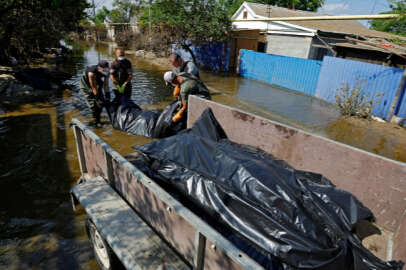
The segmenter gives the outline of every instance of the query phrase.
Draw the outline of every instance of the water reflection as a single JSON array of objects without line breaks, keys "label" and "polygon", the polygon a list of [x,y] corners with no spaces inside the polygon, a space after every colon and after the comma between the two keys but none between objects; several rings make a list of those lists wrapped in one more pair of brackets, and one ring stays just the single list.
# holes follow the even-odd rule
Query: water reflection
[{"label": "water reflection", "polygon": [[282,116],[300,123],[308,128],[325,126],[326,125],[333,120],[337,119],[340,115],[338,111],[332,106],[320,100],[314,98],[273,86],[252,80],[246,79],[239,84],[238,93],[238,98],[249,102],[268,111]]}]

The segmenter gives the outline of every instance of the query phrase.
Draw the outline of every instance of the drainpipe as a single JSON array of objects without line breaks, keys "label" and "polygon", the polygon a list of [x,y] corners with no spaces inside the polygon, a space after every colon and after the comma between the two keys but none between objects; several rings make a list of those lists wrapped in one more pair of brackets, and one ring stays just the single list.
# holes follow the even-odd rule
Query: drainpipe
[{"label": "drainpipe", "polygon": [[148,10],[149,22],[149,33],[151,34],[152,23],[151,12],[151,0],[149,2]]}]

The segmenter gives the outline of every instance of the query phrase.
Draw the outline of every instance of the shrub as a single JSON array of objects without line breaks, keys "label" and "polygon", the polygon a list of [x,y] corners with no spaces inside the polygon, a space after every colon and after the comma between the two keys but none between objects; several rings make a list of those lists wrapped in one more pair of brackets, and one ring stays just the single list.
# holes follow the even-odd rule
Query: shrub
[{"label": "shrub", "polygon": [[[370,119],[372,115],[372,111],[374,107],[380,103],[380,99],[374,102],[374,98],[370,98],[368,94],[363,94],[361,91],[361,84],[357,83],[355,87],[351,89],[348,83],[345,83],[342,87],[338,89],[338,93],[335,97],[337,104],[341,114],[345,116],[353,116],[361,118],[365,118]],[[378,94],[374,97],[379,97],[383,95]]]},{"label": "shrub", "polygon": [[156,28],[153,31],[150,36],[147,31],[140,32],[133,35],[131,39],[130,46],[136,50],[141,50],[152,51],[159,54],[161,56],[168,56],[170,52],[171,45],[170,34],[162,29]]},{"label": "shrub", "polygon": [[116,29],[115,38],[115,42],[121,47],[127,47],[130,43],[133,37],[133,34],[131,30],[126,27],[122,27],[121,29],[117,27]]}]

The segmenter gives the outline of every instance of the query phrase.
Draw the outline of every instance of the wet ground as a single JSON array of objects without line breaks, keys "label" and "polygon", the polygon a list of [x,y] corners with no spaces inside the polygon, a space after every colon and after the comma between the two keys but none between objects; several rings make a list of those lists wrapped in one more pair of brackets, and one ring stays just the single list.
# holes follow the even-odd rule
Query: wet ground
[{"label": "wet ground", "polygon": [[[72,212],[70,202],[69,191],[80,175],[73,135],[68,125],[72,118],[78,118],[85,122],[90,121],[89,112],[78,92],[78,82],[85,67],[91,64],[97,63],[98,59],[111,59],[113,46],[109,45],[97,46],[83,44],[76,48],[76,56],[58,67],[75,75],[68,83],[72,89],[60,89],[54,97],[43,102],[7,107],[5,112],[0,109],[0,269],[97,269],[84,228],[85,214]],[[226,77],[202,72],[202,78],[212,90],[220,91],[213,94],[213,100],[219,102],[258,114],[264,117],[286,123],[327,136],[336,140],[352,144],[358,147],[402,161],[406,161],[406,141],[401,138],[405,130],[392,127],[393,132],[383,132],[385,128],[376,128],[374,124],[339,118],[338,112],[328,104],[315,99],[254,81],[231,76]],[[165,87],[162,79],[163,71],[143,60],[137,60],[129,56],[134,65],[133,100],[144,108],[151,109],[162,108],[172,100],[170,91]],[[150,139],[126,134],[107,126],[94,131],[123,155],[130,153],[133,145],[147,143]]]}]

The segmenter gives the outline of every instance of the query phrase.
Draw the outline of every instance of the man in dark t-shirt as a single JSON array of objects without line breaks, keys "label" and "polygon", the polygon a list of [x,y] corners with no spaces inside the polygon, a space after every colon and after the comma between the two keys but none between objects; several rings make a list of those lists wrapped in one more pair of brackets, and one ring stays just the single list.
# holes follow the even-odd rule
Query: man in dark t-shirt
[{"label": "man in dark t-shirt", "polygon": [[112,81],[114,85],[114,89],[113,89],[117,102],[122,96],[129,98],[131,97],[132,88],[131,81],[133,77],[132,69],[132,65],[130,61],[125,58],[125,52],[123,48],[117,48],[115,52],[116,58],[110,65],[110,72]]},{"label": "man in dark t-shirt", "polygon": [[[97,127],[101,126],[100,120],[100,116],[102,111],[103,105],[104,100],[109,101],[110,99],[110,95],[108,83],[109,65],[107,61],[101,60],[98,65],[88,66],[85,70],[80,81],[80,90],[85,99],[87,105],[92,112],[94,122],[93,124]],[[103,93],[103,87],[104,89],[104,96]]]}]

